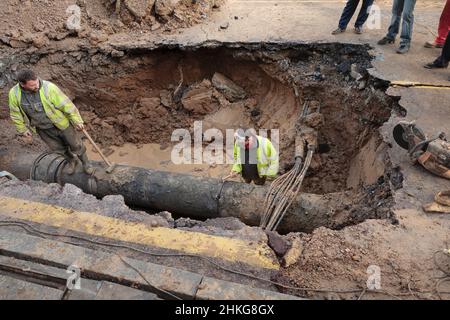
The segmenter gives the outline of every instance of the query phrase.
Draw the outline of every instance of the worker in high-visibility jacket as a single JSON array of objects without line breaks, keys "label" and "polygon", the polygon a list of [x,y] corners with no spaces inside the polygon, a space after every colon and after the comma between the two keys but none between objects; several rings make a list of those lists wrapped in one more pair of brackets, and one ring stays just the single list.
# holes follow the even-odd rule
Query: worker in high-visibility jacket
[{"label": "worker in high-visibility jacket", "polygon": [[237,175],[240,174],[246,183],[251,183],[252,181],[257,185],[264,185],[267,177],[274,177],[277,175],[279,167],[278,154],[270,140],[264,137],[258,136],[255,134],[254,130],[250,129],[246,130],[240,129],[235,133],[234,155],[234,164],[230,173],[227,177],[223,178],[224,181]]},{"label": "worker in high-visibility jacket", "polygon": [[64,170],[70,174],[74,173],[78,163],[78,158],[82,162],[84,171],[89,174],[93,174],[93,169],[88,160],[86,153],[86,148],[76,130],[80,131],[84,129],[83,121],[78,110],[71,100],[54,84],[48,81],[39,79],[33,71],[25,68],[17,73],[18,83],[9,91],[9,100],[10,116],[19,134],[23,135],[30,143],[32,140],[32,132],[37,133],[50,149],[51,151],[59,153],[65,156],[67,163]]}]

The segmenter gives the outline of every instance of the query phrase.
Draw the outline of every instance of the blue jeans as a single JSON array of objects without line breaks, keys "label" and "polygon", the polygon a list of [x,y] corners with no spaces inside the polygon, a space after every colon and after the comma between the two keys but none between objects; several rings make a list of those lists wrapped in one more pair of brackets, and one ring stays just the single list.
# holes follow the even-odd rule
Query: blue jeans
[{"label": "blue jeans", "polygon": [[400,24],[402,17],[403,19],[401,33],[400,40],[401,38],[400,44],[409,45],[411,41],[413,29],[414,15],[413,13],[416,2],[416,0],[394,0],[393,2],[391,22],[386,37],[390,39],[394,40],[399,32]]},{"label": "blue jeans", "polygon": [[[360,0],[348,0],[348,1],[342,13],[339,23],[339,29],[346,29],[347,26],[352,17],[356,10]],[[375,0],[363,0],[362,6],[359,12],[357,19],[355,23],[355,27],[362,27],[366,21],[369,15],[369,10]]]}]

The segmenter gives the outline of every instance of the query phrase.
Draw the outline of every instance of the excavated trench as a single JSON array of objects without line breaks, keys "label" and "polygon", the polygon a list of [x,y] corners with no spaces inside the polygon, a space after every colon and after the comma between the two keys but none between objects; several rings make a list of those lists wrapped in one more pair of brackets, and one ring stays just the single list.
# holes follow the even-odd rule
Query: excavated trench
[{"label": "excavated trench", "polygon": [[[31,65],[44,78],[56,82],[73,100],[80,110],[90,132],[103,148],[115,161],[160,170],[178,171],[219,178],[230,169],[230,165],[212,163],[176,166],[170,163],[170,152],[175,142],[170,142],[174,129],[188,129],[192,134],[194,121],[202,121],[203,132],[212,127],[221,130],[225,138],[225,130],[246,127],[269,130],[269,138],[273,129],[279,130],[280,173],[285,173],[294,164],[295,128],[305,106],[320,112],[324,119],[318,130],[318,150],[313,159],[302,189],[304,193],[317,194],[328,200],[330,214],[334,218],[323,222],[324,226],[337,229],[372,218],[387,218],[396,221],[391,212],[392,200],[391,189],[400,187],[398,173],[391,168],[387,153],[388,146],[381,139],[378,129],[390,116],[392,112],[401,112],[396,100],[384,94],[387,84],[371,77],[367,72],[371,59],[366,46],[341,44],[261,45],[246,46],[234,45],[183,49],[173,48],[160,48],[155,50],[131,49],[113,55],[94,51],[55,52],[36,57]],[[159,151],[161,156],[150,160]]]}]

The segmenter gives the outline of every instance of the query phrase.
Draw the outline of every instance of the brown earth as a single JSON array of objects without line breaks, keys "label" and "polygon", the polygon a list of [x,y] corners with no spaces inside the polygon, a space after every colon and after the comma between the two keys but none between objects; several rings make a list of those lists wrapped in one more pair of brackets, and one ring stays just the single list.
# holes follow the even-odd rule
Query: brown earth
[{"label": "brown earth", "polygon": [[[24,48],[31,47],[40,48],[47,47],[51,41],[59,41],[67,39],[77,42],[84,39],[93,45],[107,41],[109,36],[122,33],[132,34],[157,33],[168,33],[200,23],[210,18],[214,10],[219,10],[222,1],[203,0],[199,1],[185,0],[96,0],[92,1],[80,0],[76,1],[68,0],[47,0],[43,1],[27,0],[10,0],[0,2],[0,23],[2,27],[0,34],[0,42],[14,48]],[[116,10],[116,1],[121,5]],[[80,20],[79,28],[76,23],[70,24]]]},{"label": "brown earth", "polygon": [[[111,6],[97,1],[81,2],[85,29],[78,33],[68,32],[64,26],[68,1],[21,1],[24,10],[20,16],[15,9],[19,1],[8,0],[0,3],[0,22],[4,28],[0,37],[1,66],[0,99],[5,102],[7,89],[13,82],[13,73],[23,65],[33,66],[47,79],[55,81],[69,93],[90,123],[92,131],[105,147],[113,144],[154,142],[167,144],[168,132],[177,127],[189,127],[194,119],[202,119],[214,126],[226,126],[239,120],[260,127],[270,126],[290,129],[306,98],[312,99],[312,106],[324,100],[325,124],[320,131],[321,147],[330,151],[319,154],[304,187],[305,191],[323,193],[347,190],[354,201],[353,205],[342,210],[350,213],[335,230],[320,228],[309,234],[290,234],[282,237],[289,247],[295,242],[301,253],[290,266],[285,267],[273,279],[288,285],[303,286],[324,291],[279,289],[283,291],[313,298],[373,299],[378,298],[438,299],[435,282],[444,275],[433,259],[433,253],[448,247],[449,221],[442,215],[428,216],[420,209],[427,186],[429,174],[411,165],[397,167],[399,157],[403,159],[385,136],[379,138],[378,129],[386,120],[406,115],[395,99],[384,94],[386,85],[366,76],[367,59],[353,61],[364,77],[363,81],[354,81],[349,72],[350,66],[313,48],[288,56],[301,76],[301,102],[297,102],[284,72],[278,72],[283,66],[283,59],[261,58],[251,61],[231,58],[230,50],[216,50],[213,55],[205,53],[162,49],[150,54],[136,50],[131,53],[107,46],[108,35],[123,36],[124,42],[134,42],[136,34],[174,30],[197,22],[194,18],[183,24],[174,16],[168,22],[158,21],[163,27],[152,31],[153,13],[138,23],[126,7],[121,7],[119,20],[115,17]],[[46,149],[36,138],[31,147],[24,142],[18,143],[6,109],[0,109],[0,148],[19,148],[24,151]],[[215,72],[222,72],[251,95],[233,104],[209,86]],[[180,83],[179,61],[183,61],[183,91],[194,85],[201,89],[193,96],[202,101],[214,101],[211,109],[188,107],[170,98]],[[384,294],[364,292],[369,265],[380,265]],[[291,137],[283,141],[282,170],[289,169],[293,147]],[[149,123],[142,125],[128,116],[137,110],[142,119],[158,119],[154,129]],[[428,1],[418,6],[433,9],[438,16],[440,2]],[[180,220],[180,226],[191,228],[200,223]],[[337,16],[342,9],[340,5],[325,8]],[[397,73],[392,63],[378,60],[378,69],[384,63]],[[402,188],[403,172],[408,173],[405,193]],[[49,8],[56,9],[51,20],[47,19]],[[402,103],[414,112],[408,97]],[[437,260],[443,265],[449,264],[444,257]],[[413,95],[419,102],[424,94]],[[395,166],[391,165],[392,153],[396,159]],[[332,292],[351,289],[352,293]],[[330,46],[327,51],[336,52],[336,47]],[[440,290],[449,292],[450,288],[444,286]],[[383,220],[366,220],[366,218],[383,218]],[[339,57],[350,58],[340,51]],[[396,112],[392,118],[390,113],[393,108]],[[322,35],[322,26],[316,33]],[[263,17],[271,20],[271,14]],[[448,293],[441,296],[448,299]]]}]

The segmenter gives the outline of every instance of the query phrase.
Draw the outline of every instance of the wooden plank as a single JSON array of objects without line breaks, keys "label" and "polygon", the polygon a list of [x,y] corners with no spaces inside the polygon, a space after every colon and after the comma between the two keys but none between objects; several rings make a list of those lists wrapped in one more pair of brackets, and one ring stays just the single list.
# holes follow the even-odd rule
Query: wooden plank
[{"label": "wooden plank", "polygon": [[63,291],[33,283],[28,282],[7,276],[3,275],[0,275],[0,300],[58,300],[62,299]]}]

